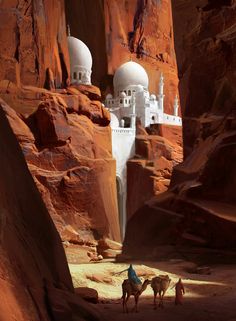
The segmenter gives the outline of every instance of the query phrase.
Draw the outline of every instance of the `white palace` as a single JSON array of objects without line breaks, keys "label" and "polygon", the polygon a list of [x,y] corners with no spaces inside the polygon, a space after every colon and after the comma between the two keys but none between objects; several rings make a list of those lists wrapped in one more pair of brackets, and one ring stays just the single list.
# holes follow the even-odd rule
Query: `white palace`
[{"label": "white palace", "polygon": [[[162,124],[178,126],[182,126],[182,120],[179,114],[179,105],[177,95],[174,102],[172,115],[165,113],[164,108],[164,77],[161,73],[159,84],[158,95],[150,94],[148,89],[149,85],[149,78],[144,68],[140,64],[130,61],[123,64],[116,70],[113,81],[114,95],[108,94],[104,103],[110,112],[111,116],[112,140],[112,148],[113,156],[116,160],[117,190],[121,229],[122,234],[124,237],[126,222],[126,209],[127,187],[127,172],[126,165],[127,161],[135,155],[136,119],[139,119],[144,127],[148,127],[152,124]],[[68,36],[68,42],[70,58],[71,79],[71,83],[80,84],[91,84],[92,62],[92,57],[88,48],[83,42],[76,38]]]}]

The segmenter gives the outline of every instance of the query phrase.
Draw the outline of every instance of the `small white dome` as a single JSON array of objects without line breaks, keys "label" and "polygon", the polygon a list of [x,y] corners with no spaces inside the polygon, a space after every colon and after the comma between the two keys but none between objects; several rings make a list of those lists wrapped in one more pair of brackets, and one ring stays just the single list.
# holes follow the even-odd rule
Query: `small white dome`
[{"label": "small white dome", "polygon": [[116,115],[112,113],[110,113],[111,120],[110,123],[111,128],[118,128],[119,126],[119,121]]},{"label": "small white dome", "polygon": [[131,61],[128,62],[123,64],[116,70],[113,81],[113,83],[115,90],[118,91],[126,88],[129,86],[136,86],[140,85],[145,88],[148,88],[149,81],[148,76],[144,68],[139,64],[135,62]]},{"label": "small white dome", "polygon": [[127,96],[125,92],[121,92],[120,97],[122,98],[126,98]]},{"label": "small white dome", "polygon": [[106,99],[112,99],[113,98],[112,93],[111,95],[110,93],[106,95]]},{"label": "small white dome", "polygon": [[91,71],[92,67],[92,56],[88,47],[80,40],[74,37],[70,36],[67,37],[68,41],[68,47],[69,51],[71,68],[74,68],[75,66],[79,66],[83,67],[89,71]]},{"label": "small white dome", "polygon": [[156,100],[156,95],[155,94],[151,94],[150,99],[152,100]]}]

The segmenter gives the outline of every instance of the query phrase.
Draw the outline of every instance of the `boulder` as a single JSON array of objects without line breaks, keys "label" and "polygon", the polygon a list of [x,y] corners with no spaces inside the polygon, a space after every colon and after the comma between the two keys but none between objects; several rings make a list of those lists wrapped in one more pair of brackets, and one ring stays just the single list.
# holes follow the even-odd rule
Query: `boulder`
[{"label": "boulder", "polygon": [[116,250],[122,250],[122,244],[113,240],[106,238],[104,238],[99,240],[97,248],[98,248],[98,252],[109,249]]},{"label": "boulder", "polygon": [[70,138],[70,133],[68,123],[68,119],[65,107],[60,104],[59,101],[55,102],[55,100],[47,100],[41,103],[38,108],[34,115],[35,120],[39,134],[39,141],[38,143],[42,146],[61,145],[66,143]]},{"label": "boulder", "polygon": [[98,297],[98,293],[95,289],[84,287],[79,287],[75,289],[75,293],[82,298],[87,301],[91,303],[97,304],[99,301]]},{"label": "boulder", "polygon": [[104,259],[107,258],[107,259],[110,258],[117,258],[115,257],[123,252],[121,250],[117,250],[107,249],[108,250],[104,250],[102,253],[102,255]]},{"label": "boulder", "polygon": [[91,281],[98,283],[113,284],[113,279],[105,274],[101,273],[97,272],[99,273],[88,274],[87,273],[86,278],[90,280]]}]

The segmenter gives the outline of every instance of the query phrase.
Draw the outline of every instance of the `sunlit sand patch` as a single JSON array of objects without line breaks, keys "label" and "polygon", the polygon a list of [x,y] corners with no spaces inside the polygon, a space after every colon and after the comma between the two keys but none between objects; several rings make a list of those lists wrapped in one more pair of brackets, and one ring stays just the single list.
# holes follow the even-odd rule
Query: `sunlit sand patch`
[{"label": "sunlit sand patch", "polygon": [[[120,275],[114,274],[127,268],[129,264],[124,264],[109,262],[92,264],[71,264],[69,265],[73,281],[75,287],[88,287],[96,289],[98,291],[100,299],[111,300],[117,300],[121,298],[122,294],[121,286],[124,279],[128,277],[126,271]],[[214,292],[217,288],[226,287],[226,284],[222,282],[216,282],[199,279],[207,276],[202,276],[196,275],[196,279],[191,278],[187,278],[182,275],[166,272],[163,268],[162,270],[144,265],[135,264],[135,270],[143,282],[146,278],[151,279],[156,275],[168,274],[171,279],[171,284],[166,294],[166,299],[171,301],[175,294],[174,286],[180,277],[183,277],[183,281],[186,288],[186,298],[199,298],[208,296],[210,292]],[[142,297],[153,297],[153,292],[150,285],[142,295]]]}]

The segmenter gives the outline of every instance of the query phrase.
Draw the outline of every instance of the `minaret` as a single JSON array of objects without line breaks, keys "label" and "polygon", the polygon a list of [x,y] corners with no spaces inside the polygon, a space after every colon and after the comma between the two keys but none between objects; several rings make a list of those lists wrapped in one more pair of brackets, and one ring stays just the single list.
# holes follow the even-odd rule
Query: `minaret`
[{"label": "minaret", "polygon": [[178,117],[178,115],[179,103],[177,93],[174,101],[174,116]]},{"label": "minaret", "polygon": [[134,94],[132,96],[132,114],[130,115],[131,117],[131,128],[134,129],[136,128],[136,98]]},{"label": "minaret", "polygon": [[67,28],[67,36],[70,37],[71,36],[70,25],[68,23]]},{"label": "minaret", "polygon": [[164,77],[162,72],[160,76],[159,87],[159,95],[158,93],[159,101],[159,108],[163,114],[164,112],[164,95],[165,97],[164,92]]}]

